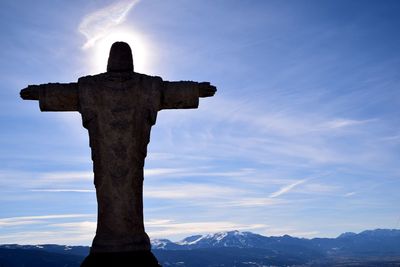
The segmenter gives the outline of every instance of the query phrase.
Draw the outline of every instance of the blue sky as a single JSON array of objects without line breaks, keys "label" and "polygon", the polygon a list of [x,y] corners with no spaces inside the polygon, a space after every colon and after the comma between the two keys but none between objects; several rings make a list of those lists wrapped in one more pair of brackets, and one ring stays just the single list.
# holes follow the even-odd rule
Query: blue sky
[{"label": "blue sky", "polygon": [[105,71],[108,50],[112,41],[129,41],[134,53],[135,71],[160,76],[165,80],[209,81],[219,89],[215,97],[201,100],[199,109],[161,111],[153,128],[145,170],[144,200],[146,230],[152,238],[168,238],[176,240],[189,235],[231,230],[251,231],[269,236],[288,234],[301,237],[334,237],[343,232],[379,228],[400,228],[400,170],[399,166],[400,154],[400,51],[400,5],[398,1],[253,1],[169,1],[157,0],[19,1],[3,0],[0,4],[1,37],[0,134],[0,243],[36,244],[41,243],[90,244],[94,234],[96,222],[96,203],[88,137],[78,113],[41,113],[36,101],[21,101],[18,91],[30,84],[76,81],[79,77]]}]

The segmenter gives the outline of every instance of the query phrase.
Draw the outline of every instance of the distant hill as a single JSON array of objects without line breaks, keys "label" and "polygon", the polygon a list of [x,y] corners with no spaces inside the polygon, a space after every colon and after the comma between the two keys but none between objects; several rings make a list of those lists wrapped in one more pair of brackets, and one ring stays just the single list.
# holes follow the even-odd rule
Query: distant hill
[{"label": "distant hill", "polygon": [[[238,267],[267,266],[400,266],[400,230],[377,229],[364,231],[360,233],[345,233],[336,238],[318,238],[308,239],[292,237],[288,235],[276,237],[268,237],[249,232],[229,231],[206,235],[196,235],[185,238],[177,243],[166,239],[158,239],[152,240],[153,252],[164,267],[195,267],[222,266],[227,267],[234,266]],[[89,247],[79,246],[45,245],[24,245],[9,244],[0,246],[0,267],[78,267],[80,263],[89,252]]]},{"label": "distant hill", "polygon": [[0,267],[79,267],[84,257],[79,255],[62,254],[40,250],[34,250],[21,248],[21,247],[12,249],[0,247]]}]

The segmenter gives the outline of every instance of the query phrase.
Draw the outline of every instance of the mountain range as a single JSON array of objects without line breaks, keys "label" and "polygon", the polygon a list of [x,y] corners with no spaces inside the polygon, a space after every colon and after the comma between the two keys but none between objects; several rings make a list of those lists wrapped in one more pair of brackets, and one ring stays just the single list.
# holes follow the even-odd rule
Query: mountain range
[{"label": "mountain range", "polygon": [[[309,239],[292,237],[288,235],[269,237],[249,232],[231,231],[205,235],[196,235],[187,237],[176,243],[166,239],[152,239],[152,248],[160,263],[165,267],[195,267],[222,266],[226,267],[233,266],[239,267],[266,266],[400,266],[400,230],[377,229],[364,231],[360,233],[344,233],[336,238],[317,238]],[[0,246],[0,267],[55,267],[59,266],[68,267],[78,267],[83,259],[89,252],[89,247],[81,246],[46,245],[27,245],[5,244]]]}]

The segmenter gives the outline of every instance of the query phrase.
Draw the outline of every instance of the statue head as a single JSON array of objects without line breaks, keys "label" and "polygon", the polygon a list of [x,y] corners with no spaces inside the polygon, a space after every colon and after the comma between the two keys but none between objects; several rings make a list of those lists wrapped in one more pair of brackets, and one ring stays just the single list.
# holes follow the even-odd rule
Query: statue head
[{"label": "statue head", "polygon": [[122,72],[133,71],[133,63],[132,52],[130,47],[127,43],[123,42],[115,42],[111,47],[109,55],[107,68],[107,72]]}]

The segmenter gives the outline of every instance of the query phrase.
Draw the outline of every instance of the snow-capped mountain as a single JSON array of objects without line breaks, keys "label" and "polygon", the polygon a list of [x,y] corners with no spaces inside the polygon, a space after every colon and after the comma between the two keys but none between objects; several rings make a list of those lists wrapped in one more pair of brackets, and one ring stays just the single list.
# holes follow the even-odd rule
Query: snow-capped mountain
[{"label": "snow-capped mountain", "polygon": [[[234,231],[221,232],[205,235],[196,235],[187,237],[184,239],[175,243],[165,239],[159,240],[152,240],[153,249],[184,249],[217,248],[229,247],[232,248],[267,248],[274,244],[279,243],[283,244],[292,243],[302,243],[303,239],[296,238],[285,235],[281,237],[268,237],[249,232],[241,232],[236,230]],[[172,248],[174,244],[176,246]]]},{"label": "snow-capped mountain", "polygon": [[193,249],[195,248],[226,247],[247,248],[258,247],[263,245],[266,241],[266,237],[256,234],[249,232],[231,231],[226,232],[220,232],[212,234],[204,235],[199,235],[193,236],[186,238],[176,243],[180,245],[188,247]]},{"label": "snow-capped mountain", "polygon": [[[297,238],[286,235],[275,237],[268,237],[248,232],[231,231],[205,235],[196,235],[188,237],[178,242],[172,242],[166,239],[152,240],[153,251],[162,266],[177,267],[201,267],[224,266],[251,267],[260,266],[349,266],[349,262],[353,266],[400,266],[400,230],[376,229],[378,230],[369,230],[359,233],[345,233],[336,238],[317,238],[309,239]],[[89,254],[89,247],[54,245],[0,245],[0,266],[21,267],[49,267],[60,266],[79,267],[81,262]]]},{"label": "snow-capped mountain", "polygon": [[171,250],[177,250],[182,249],[182,246],[167,239],[153,239],[151,240],[152,248],[154,249]]},{"label": "snow-capped mountain", "polygon": [[156,239],[152,240],[152,248],[164,250],[186,250],[208,248],[222,248],[226,247],[235,248],[243,248],[284,249],[288,248],[295,249],[301,248],[318,249],[323,248],[327,251],[336,250],[339,248],[346,248],[350,246],[358,246],[363,245],[373,246],[377,241],[381,242],[388,242],[392,245],[396,244],[400,244],[400,230],[378,229],[364,231],[358,234],[349,232],[341,234],[338,238],[320,238],[308,239],[292,237],[288,235],[273,237],[268,237],[249,232],[232,231],[213,233],[215,234],[189,236],[178,242],[173,242],[167,239]]}]

